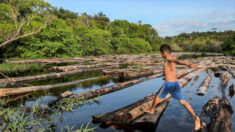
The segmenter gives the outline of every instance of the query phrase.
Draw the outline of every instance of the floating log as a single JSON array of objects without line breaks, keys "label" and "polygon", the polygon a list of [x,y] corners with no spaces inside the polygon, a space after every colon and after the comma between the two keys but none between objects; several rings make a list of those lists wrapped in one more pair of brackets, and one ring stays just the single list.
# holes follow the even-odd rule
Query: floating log
[{"label": "floating log", "polygon": [[76,57],[78,58],[63,59],[58,58],[56,59],[46,59],[30,60],[14,60],[16,61],[10,60],[12,61],[7,60],[4,62],[11,63],[40,63],[53,64],[66,63],[79,62],[88,61],[92,61],[92,59],[88,59],[82,58]]},{"label": "floating log", "polygon": [[[154,94],[149,96],[148,96],[134,103],[124,107],[118,110],[116,110],[112,112],[104,114],[93,116],[93,121],[97,123],[99,122],[108,123],[106,122],[111,122],[115,124],[130,124],[131,122],[132,121],[144,113],[145,110],[150,109],[151,106],[155,96]],[[205,69],[196,69],[196,70],[188,74],[179,80],[180,86],[182,87],[186,85],[192,78],[194,76],[199,73],[203,71]],[[172,95],[168,94],[165,99],[161,100],[163,101],[168,99],[172,97],[170,96]],[[160,101],[159,103],[161,103]]]},{"label": "floating log", "polygon": [[29,87],[13,88],[0,88],[0,97],[4,97],[8,96],[17,95],[33,92],[43,90],[49,89],[57,87],[67,86],[72,85],[85,81],[99,78],[100,77],[96,77],[92,78],[86,79],[74,81],[72,82],[62,83],[50,85],[33,86]]},{"label": "floating log", "polygon": [[208,75],[206,79],[203,81],[198,90],[197,95],[198,95],[202,96],[206,94],[208,90],[210,82],[212,78],[212,70],[210,69],[207,70]]},{"label": "floating log", "polygon": [[[233,112],[232,107],[228,99],[224,98],[220,99],[219,97],[215,97],[211,99],[203,106],[203,107],[200,114],[201,126],[201,132],[231,132],[231,116]],[[210,119],[208,120],[208,117]]]},{"label": "floating log", "polygon": [[[163,73],[159,73],[155,74],[151,76],[149,76],[143,79],[138,79],[132,80],[117,84],[116,85],[104,88],[96,89],[82,93],[77,94],[73,94],[72,96],[69,97],[76,98],[82,100],[90,99],[95,97],[99,96],[112,92],[129,87],[142,82],[153,79],[158,77],[163,76]],[[184,75],[189,72],[193,71],[195,69],[188,69],[184,70],[178,71],[178,76],[180,76]]]},{"label": "floating log", "polygon": [[235,92],[234,89],[234,83],[230,85],[229,88],[229,96],[232,98]]},{"label": "floating log", "polygon": [[[116,75],[117,75],[118,78],[117,79],[121,81],[125,81],[130,80],[136,78],[147,76],[159,73],[161,73],[164,71],[162,70],[156,69],[153,69],[149,70],[141,72],[134,71],[124,70],[118,70],[111,72],[114,73]],[[106,73],[107,75],[107,71],[102,70],[105,72],[106,72],[105,75]],[[109,74],[111,73],[110,71]]]},{"label": "floating log", "polygon": [[226,87],[227,84],[230,79],[230,77],[229,73],[225,72],[222,72],[220,76],[221,82],[221,84],[219,84],[223,87]]},{"label": "floating log", "polygon": [[115,65],[119,65],[116,63],[111,63],[113,64],[109,63],[103,63],[105,64],[100,64],[86,65],[81,65],[79,64],[75,65],[61,66],[54,66],[51,68],[49,69],[52,71],[57,71],[64,72],[76,70],[83,69],[95,68],[102,67],[110,66]]},{"label": "floating log", "polygon": [[82,70],[77,70],[65,72],[55,73],[51,73],[40,75],[30,76],[22,77],[18,77],[6,79],[0,79],[0,87],[2,87],[4,85],[14,85],[18,83],[23,83],[33,81],[40,80],[44,80],[48,79],[57,78],[73,75],[89,72],[101,70],[105,69],[114,68],[118,68],[119,66],[120,65],[116,65],[112,66],[101,68],[88,69]]},{"label": "floating log", "polygon": [[73,98],[74,98],[82,100],[85,100],[97,97],[98,96],[102,96],[102,95],[110,93],[116,91],[129,87],[142,82],[145,81],[155,78],[162,76],[163,76],[163,73],[159,73],[154,75],[144,78],[146,79],[138,79],[132,80],[117,84],[116,85],[104,88],[96,89],[82,93],[77,94],[73,94],[70,96],[68,97]]}]

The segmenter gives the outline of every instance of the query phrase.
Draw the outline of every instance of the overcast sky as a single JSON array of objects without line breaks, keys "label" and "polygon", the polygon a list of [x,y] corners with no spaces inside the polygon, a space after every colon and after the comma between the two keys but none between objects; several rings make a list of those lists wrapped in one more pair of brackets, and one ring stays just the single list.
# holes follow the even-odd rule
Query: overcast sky
[{"label": "overcast sky", "polygon": [[176,35],[185,32],[189,33],[195,31],[208,31],[212,28],[217,28],[217,31],[231,30],[235,30],[235,0],[45,0],[54,6],[59,8],[60,7],[76,12],[81,13],[85,12],[90,15],[95,15],[101,11],[109,17],[111,21],[118,19],[124,19],[136,23],[141,20],[143,24],[151,24],[158,32],[161,37]]}]

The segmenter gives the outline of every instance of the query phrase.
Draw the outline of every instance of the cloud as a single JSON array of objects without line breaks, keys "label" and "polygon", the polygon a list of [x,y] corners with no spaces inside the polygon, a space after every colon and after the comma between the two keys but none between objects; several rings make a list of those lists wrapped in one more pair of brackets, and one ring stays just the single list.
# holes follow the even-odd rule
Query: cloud
[{"label": "cloud", "polygon": [[231,18],[227,19],[223,19],[210,21],[206,21],[202,19],[201,20],[193,19],[186,20],[182,19],[172,20],[168,20],[154,26],[155,28],[158,32],[160,36],[169,36],[176,35],[182,33],[189,33],[195,31],[195,32],[198,31],[200,32],[205,31],[209,31],[213,28],[217,28],[218,31],[231,30],[235,30],[235,20],[234,18]]},{"label": "cloud", "polygon": [[222,19],[228,18],[230,14],[224,11],[215,11],[208,13],[204,13],[198,14],[191,16],[191,19],[219,19],[224,18]]}]

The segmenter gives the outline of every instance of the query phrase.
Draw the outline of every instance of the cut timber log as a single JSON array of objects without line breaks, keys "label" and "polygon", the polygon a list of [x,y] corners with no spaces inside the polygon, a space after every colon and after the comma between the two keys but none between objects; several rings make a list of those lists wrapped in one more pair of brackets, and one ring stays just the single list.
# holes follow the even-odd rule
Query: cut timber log
[{"label": "cut timber log", "polygon": [[170,99],[168,99],[164,101],[157,106],[155,110],[154,115],[146,113],[145,113],[138,117],[134,120],[131,122],[131,126],[132,126],[137,129],[143,131],[147,132],[152,131],[154,132],[156,128],[156,125],[158,121],[160,118],[160,117],[167,107],[169,103]]},{"label": "cut timber log", "polygon": [[66,59],[62,59],[56,58],[58,59],[46,59],[30,60],[22,60],[10,61],[6,60],[5,62],[10,63],[39,63],[54,64],[65,63],[80,62],[86,61],[90,61],[93,59],[77,58]]},{"label": "cut timber log", "polygon": [[[83,100],[94,98],[98,96],[99,96],[113,92],[119,90],[129,87],[142,82],[153,79],[158,77],[163,76],[163,73],[159,73],[155,74],[151,76],[149,76],[143,79],[138,79],[132,80],[117,84],[116,85],[104,88],[96,89],[82,93],[76,94],[72,94],[70,97],[78,99]],[[184,75],[189,72],[193,71],[193,69],[185,69],[187,70],[182,70],[178,72],[178,76],[180,76]]]},{"label": "cut timber log", "polygon": [[119,65],[116,63],[103,63],[105,64],[100,64],[86,65],[79,65],[81,64],[75,65],[61,66],[54,66],[51,68],[49,69],[52,71],[58,71],[62,72],[60,71],[64,72],[76,70],[83,69],[95,68],[102,67],[110,66],[115,65]]},{"label": "cut timber log", "polygon": [[142,82],[145,81],[155,78],[162,76],[163,76],[163,73],[159,73],[154,75],[144,78],[146,79],[138,79],[132,80],[117,84],[116,85],[104,88],[96,89],[82,93],[77,94],[73,94],[70,96],[68,97],[73,98],[74,98],[82,100],[85,100],[97,97],[97,96],[101,96],[109,93],[123,89],[134,85]]},{"label": "cut timber log", "polygon": [[[112,123],[117,124],[128,124],[135,119],[144,113],[144,111],[150,108],[154,99],[155,95],[155,94],[148,96],[134,103],[120,109],[112,112],[95,116],[93,116],[93,121],[96,122],[101,122],[106,123],[111,121]],[[180,86],[182,87],[186,85],[192,78],[194,76],[203,71],[205,69],[196,69],[196,70],[184,76],[185,73],[183,74],[180,75],[185,77],[179,79]],[[168,100],[172,96],[168,94],[165,99],[164,99],[161,101]],[[177,72],[177,74],[179,78],[179,74]],[[159,103],[161,103],[160,101]]]},{"label": "cut timber log", "polygon": [[[121,81],[125,81],[130,80],[136,78],[147,76],[159,73],[162,73],[163,71],[164,70],[155,69],[151,69],[153,70],[142,71],[144,72],[131,71],[125,70],[121,70],[117,71],[119,70],[112,72],[116,75],[117,75],[118,78],[117,79]],[[107,72],[106,73],[107,75]]]},{"label": "cut timber log", "polygon": [[223,87],[226,87],[227,84],[230,79],[230,77],[229,73],[225,72],[222,72],[220,76],[221,82],[221,84],[219,84]]},{"label": "cut timber log", "polygon": [[67,86],[72,85],[85,81],[95,79],[99,78],[98,77],[94,77],[94,78],[85,79],[71,82],[66,83],[62,83],[50,85],[34,86],[29,87],[13,88],[0,88],[0,97],[4,97],[8,96],[17,95],[33,92],[43,90],[49,89],[57,87]]},{"label": "cut timber log", "polygon": [[[0,87],[2,87],[4,85],[9,85],[7,84],[14,85],[18,83],[23,83],[32,81],[43,80],[55,78],[57,78],[73,75],[89,72],[101,70],[106,69],[113,68],[117,68],[120,66],[118,65],[114,65],[116,66],[111,66],[103,68],[98,68],[82,70],[77,70],[65,72],[55,73],[51,73],[40,75],[30,76],[22,77],[18,77],[6,79],[0,79]],[[9,81],[10,80],[12,81]]]},{"label": "cut timber log", "polygon": [[[200,114],[201,124],[201,132],[231,132],[231,116],[233,112],[232,107],[228,99],[224,98],[220,99],[219,97],[215,97],[211,99],[203,106],[203,107]],[[209,116],[209,120],[208,118]],[[209,121],[211,122],[208,122]]]},{"label": "cut timber log", "polygon": [[206,94],[208,90],[210,82],[212,78],[212,70],[210,69],[207,70],[208,75],[206,79],[203,81],[198,90],[197,95],[201,95],[202,96]]}]

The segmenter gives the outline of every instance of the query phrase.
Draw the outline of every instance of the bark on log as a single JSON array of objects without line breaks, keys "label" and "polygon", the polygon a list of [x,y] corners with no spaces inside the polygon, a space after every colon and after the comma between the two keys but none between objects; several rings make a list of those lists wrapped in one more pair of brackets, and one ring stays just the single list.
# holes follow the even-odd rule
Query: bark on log
[{"label": "bark on log", "polygon": [[154,115],[148,114],[149,113],[145,113],[138,117],[134,120],[131,122],[130,126],[134,126],[133,127],[138,129],[139,130],[147,132],[151,131],[155,131],[157,122],[158,122],[161,116],[167,107],[169,103],[170,99],[168,99],[164,101],[157,106],[155,110]]},{"label": "bark on log", "polygon": [[[116,75],[117,75],[118,78],[116,78],[120,81],[125,81],[130,80],[136,78],[147,76],[159,73],[161,73],[164,71],[157,69],[151,69],[153,70],[149,70],[141,72],[133,71],[123,70],[119,70],[112,72]],[[107,70],[106,73],[107,75]]]},{"label": "bark on log", "polygon": [[66,86],[76,84],[80,82],[86,81],[89,80],[96,79],[99,77],[95,77],[93,78],[86,79],[70,82],[66,83],[62,83],[50,85],[33,86],[29,87],[13,88],[0,88],[0,97],[4,97],[8,96],[17,95],[33,92],[41,90],[51,89],[52,88]]},{"label": "bark on log", "polygon": [[[156,95],[152,95],[148,96],[143,99],[118,110],[108,113],[95,116],[93,116],[93,121],[96,122],[107,122],[112,121],[112,122],[117,124],[120,123],[122,124],[129,123],[137,117],[143,114],[145,110],[150,108],[152,104],[153,100],[155,96]],[[185,86],[192,78],[194,76],[200,72],[204,70],[205,69],[198,69],[194,71],[193,72],[188,74],[179,80],[181,87]],[[168,94],[165,99],[168,99],[172,97]],[[182,74],[181,72],[181,75],[183,75],[186,73]],[[178,75],[179,77],[179,74]]]},{"label": "bark on log", "polygon": [[226,87],[227,84],[230,79],[230,77],[229,73],[225,72],[222,72],[220,76],[221,82],[221,84],[219,84],[223,87]]},{"label": "bark on log", "polygon": [[212,73],[211,69],[208,69],[207,71],[208,75],[206,79],[203,81],[198,90],[197,95],[198,95],[202,96],[206,94],[208,90],[210,82],[212,78]]},{"label": "bark on log", "polygon": [[[211,99],[210,99],[203,107],[200,114],[201,124],[201,132],[231,132],[231,116],[233,112],[232,107],[228,99],[224,98],[220,99],[219,97],[215,97]],[[207,119],[209,118],[210,120]],[[208,122],[209,121],[211,122]]]},{"label": "bark on log", "polygon": [[14,85],[18,83],[23,83],[32,81],[43,80],[55,78],[57,78],[73,75],[89,72],[101,70],[106,69],[113,68],[117,68],[120,66],[118,65],[114,65],[116,66],[111,66],[103,68],[98,68],[82,70],[77,70],[66,72],[55,73],[51,73],[40,75],[30,76],[22,77],[8,78],[12,81],[10,81],[7,79],[0,79],[0,87],[2,87],[4,85]]}]

